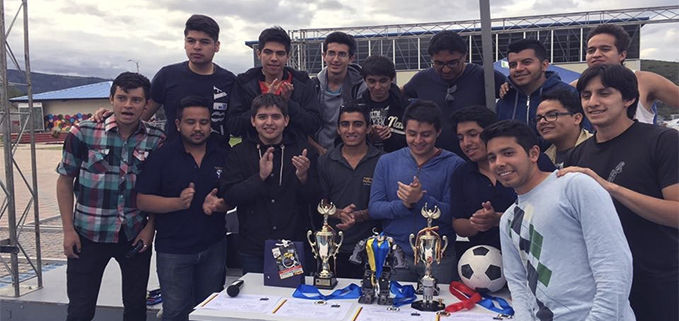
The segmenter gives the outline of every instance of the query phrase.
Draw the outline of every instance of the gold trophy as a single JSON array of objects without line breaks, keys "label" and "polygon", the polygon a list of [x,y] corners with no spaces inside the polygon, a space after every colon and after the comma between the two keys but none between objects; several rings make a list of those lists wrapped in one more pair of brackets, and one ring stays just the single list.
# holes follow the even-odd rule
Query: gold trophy
[{"label": "gold trophy", "polygon": [[431,272],[434,261],[439,264],[444,253],[448,245],[448,240],[446,236],[441,237],[436,231],[438,226],[432,227],[432,221],[439,218],[441,214],[440,210],[436,205],[431,211],[425,204],[421,211],[422,216],[427,219],[427,226],[418,232],[417,236],[410,234],[410,243],[414,253],[414,263],[417,264],[420,260],[425,266],[425,273],[418,283],[418,293],[420,289],[424,299],[412,303],[412,307],[421,311],[438,311],[446,308],[441,300],[434,301],[433,297],[438,294],[439,291],[436,279],[432,276]]},{"label": "gold trophy", "polygon": [[[336,206],[332,203],[327,204],[323,199],[317,207],[318,214],[323,215],[324,219],[322,229],[316,232],[314,237],[316,241],[312,240],[313,231],[309,230],[307,233],[307,238],[317,263],[317,268],[320,264],[320,272],[314,273],[314,285],[321,289],[332,289],[337,285],[337,280],[330,268],[329,260],[332,256],[334,260],[343,241],[343,231],[336,233],[328,223],[328,217],[334,215],[336,211]],[[337,234],[339,235],[339,242],[336,242]]]}]

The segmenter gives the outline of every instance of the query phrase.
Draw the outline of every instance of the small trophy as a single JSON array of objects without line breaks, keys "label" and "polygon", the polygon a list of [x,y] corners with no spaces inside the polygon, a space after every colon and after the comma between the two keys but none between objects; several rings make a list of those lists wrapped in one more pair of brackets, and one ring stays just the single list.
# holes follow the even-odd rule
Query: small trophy
[{"label": "small trophy", "polygon": [[[307,238],[310,245],[318,266],[320,266],[320,272],[314,273],[314,284],[317,288],[324,289],[332,289],[336,286],[337,282],[336,278],[330,270],[329,260],[331,256],[334,260],[343,241],[343,231],[336,233],[328,223],[328,217],[335,214],[336,208],[333,203],[327,204],[323,199],[319,204],[317,208],[318,213],[324,216],[324,221],[321,230],[315,233],[315,243],[312,239],[313,231],[309,230],[307,233]],[[339,235],[339,242],[336,242],[337,234]]]},{"label": "small trophy", "polygon": [[422,311],[440,311],[446,307],[441,300],[434,301],[433,298],[439,291],[437,281],[431,274],[431,267],[435,260],[438,265],[448,245],[448,241],[446,236],[441,237],[436,231],[439,226],[431,227],[432,220],[439,218],[441,214],[440,210],[436,205],[431,211],[425,204],[421,211],[422,216],[427,219],[427,226],[418,232],[417,237],[413,234],[410,235],[410,243],[414,253],[414,263],[417,264],[420,260],[425,266],[425,274],[419,281],[418,290],[422,290],[423,299],[412,303],[412,308]]}]

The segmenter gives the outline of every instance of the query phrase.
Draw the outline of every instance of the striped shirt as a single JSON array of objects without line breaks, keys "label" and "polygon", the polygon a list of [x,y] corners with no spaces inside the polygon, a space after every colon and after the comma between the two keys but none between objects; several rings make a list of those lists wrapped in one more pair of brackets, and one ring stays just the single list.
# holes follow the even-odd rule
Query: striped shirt
[{"label": "striped shirt", "polygon": [[119,232],[123,230],[128,240],[134,238],[146,224],[146,214],[136,208],[136,192],[133,192],[137,176],[140,172],[149,152],[159,147],[166,138],[163,131],[144,122],[140,122],[138,129],[125,140],[118,131],[115,115],[111,115],[102,124],[91,121],[84,121],[73,127],[64,142],[63,157],[56,170],[59,174],[77,178],[75,185],[76,204],[74,214],[74,226],[79,233],[91,241],[103,243],[114,243],[119,241]]}]

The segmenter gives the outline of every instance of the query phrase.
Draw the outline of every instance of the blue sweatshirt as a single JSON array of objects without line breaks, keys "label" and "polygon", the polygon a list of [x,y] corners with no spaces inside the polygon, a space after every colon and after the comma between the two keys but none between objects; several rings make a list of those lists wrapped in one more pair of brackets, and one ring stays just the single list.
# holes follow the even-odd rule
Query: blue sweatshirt
[{"label": "blue sweatshirt", "polygon": [[[431,226],[439,226],[439,234],[447,236],[450,242],[449,246],[454,246],[455,238],[455,233],[452,227],[452,217],[450,213],[450,178],[455,169],[465,162],[454,153],[442,149],[440,154],[432,158],[419,167],[407,146],[391,153],[382,156],[379,160],[374,172],[369,205],[369,214],[372,219],[381,219],[385,235],[391,236],[407,255],[412,255],[413,251],[409,242],[409,234],[415,234],[427,225],[426,221],[421,214],[421,209],[426,202],[430,209],[437,205],[441,212],[441,217],[433,222]],[[411,184],[416,175],[426,192],[422,198],[412,209],[408,209],[397,196],[398,183]]]}]

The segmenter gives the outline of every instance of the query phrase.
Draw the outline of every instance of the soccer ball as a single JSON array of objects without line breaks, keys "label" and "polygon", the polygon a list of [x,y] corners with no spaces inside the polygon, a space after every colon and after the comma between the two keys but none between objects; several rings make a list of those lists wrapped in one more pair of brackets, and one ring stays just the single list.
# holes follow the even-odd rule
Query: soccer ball
[{"label": "soccer ball", "polygon": [[464,284],[478,292],[483,293],[488,293],[500,290],[506,283],[502,270],[502,261],[501,252],[497,249],[491,246],[485,245],[480,245],[468,249],[460,258],[458,264],[458,272],[460,277]]}]

